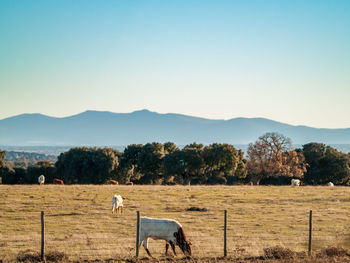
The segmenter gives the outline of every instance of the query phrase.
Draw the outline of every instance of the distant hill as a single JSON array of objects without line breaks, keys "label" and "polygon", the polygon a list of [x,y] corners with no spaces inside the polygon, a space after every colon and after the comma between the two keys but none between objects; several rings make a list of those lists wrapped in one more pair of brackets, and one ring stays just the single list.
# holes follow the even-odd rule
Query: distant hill
[{"label": "distant hill", "polygon": [[117,113],[97,111],[88,111],[72,116],[61,118],[50,117],[40,114],[24,114],[0,120],[0,145],[23,146],[34,146],[38,145],[45,146],[81,145],[92,146],[110,146],[114,145],[125,146],[133,143],[162,142],[170,141],[180,145],[185,145],[194,141],[205,144],[209,144],[215,142],[235,144],[247,144],[255,141],[260,136],[267,132],[278,132],[292,139],[294,144],[304,144],[310,142],[321,142],[327,144],[350,144],[350,128],[344,129],[323,129],[304,126],[295,126],[262,118],[236,118],[228,120],[214,120],[177,114],[161,114],[145,110],[128,113]]},{"label": "distant hill", "polygon": [[31,164],[35,163],[39,161],[50,161],[55,162],[56,160],[56,156],[54,155],[49,155],[32,152],[22,152],[10,151],[6,151],[6,155],[5,160],[7,163],[24,162]]}]

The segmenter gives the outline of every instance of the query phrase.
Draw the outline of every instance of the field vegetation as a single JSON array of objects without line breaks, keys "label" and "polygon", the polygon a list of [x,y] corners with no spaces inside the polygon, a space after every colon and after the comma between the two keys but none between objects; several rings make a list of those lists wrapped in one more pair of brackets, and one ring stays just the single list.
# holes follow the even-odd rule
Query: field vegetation
[{"label": "field vegetation", "polygon": [[[193,255],[195,260],[204,262],[214,258],[218,259],[223,256],[223,241],[224,209],[228,210],[228,259],[238,260],[246,258],[264,256],[264,249],[277,246],[284,247],[303,255],[307,252],[309,211],[313,209],[313,256],[329,246],[350,249],[350,188],[346,187],[307,186],[301,187],[277,186],[158,186],[66,185],[62,186],[54,185],[0,185],[0,257],[4,262],[16,260],[19,253],[28,250],[40,252],[40,212],[45,210],[46,242],[46,252],[64,253],[71,260],[103,260],[116,259],[131,260],[135,255],[136,211],[140,211],[141,215],[176,219],[182,224],[193,245]],[[113,215],[111,211],[111,200],[114,193],[120,194],[126,198],[123,214]],[[153,256],[159,260],[164,260],[165,241],[151,240],[149,248]],[[190,207],[206,208],[208,211],[189,211]],[[142,246],[140,250],[140,259],[148,257]],[[178,259],[184,258],[182,252],[177,247]]]}]

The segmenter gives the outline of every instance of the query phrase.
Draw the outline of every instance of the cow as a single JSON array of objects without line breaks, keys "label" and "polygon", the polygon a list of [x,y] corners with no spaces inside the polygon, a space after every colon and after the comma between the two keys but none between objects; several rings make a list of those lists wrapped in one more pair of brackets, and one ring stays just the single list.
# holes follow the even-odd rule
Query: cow
[{"label": "cow", "polygon": [[334,184],[331,182],[330,181],[327,185],[327,186],[334,187]]},{"label": "cow", "polygon": [[54,178],[53,180],[53,184],[64,185],[64,184],[63,180],[58,179]]},{"label": "cow", "polygon": [[129,182],[127,183],[125,184],[127,185],[133,185],[133,182]]},{"label": "cow", "polygon": [[107,181],[108,184],[117,185],[119,185],[119,182],[115,180],[110,179],[110,180]]},{"label": "cow", "polygon": [[300,186],[301,181],[298,179],[291,179],[291,185],[294,186]]},{"label": "cow", "polygon": [[192,252],[191,247],[191,242],[187,239],[182,226],[178,221],[170,219],[162,219],[145,217],[141,217],[141,227],[140,240],[138,244],[140,248],[142,242],[143,242],[143,246],[150,257],[152,256],[148,248],[148,242],[149,238],[156,239],[161,239],[166,241],[166,246],[165,255],[167,256],[169,245],[170,245],[176,257],[175,245],[179,246],[183,253],[187,256],[191,256]]},{"label": "cow", "polygon": [[43,185],[45,182],[45,176],[44,175],[40,175],[38,178],[38,181],[39,185]]},{"label": "cow", "polygon": [[116,193],[112,198],[112,213],[118,213],[119,210],[120,212],[121,213],[122,213],[123,207],[123,201],[125,198],[120,195],[116,195]]},{"label": "cow", "polygon": [[178,183],[174,182],[167,182],[167,185],[174,186],[174,185],[178,185]]},{"label": "cow", "polygon": [[250,181],[249,184],[251,186],[253,186],[254,185],[252,181]]}]

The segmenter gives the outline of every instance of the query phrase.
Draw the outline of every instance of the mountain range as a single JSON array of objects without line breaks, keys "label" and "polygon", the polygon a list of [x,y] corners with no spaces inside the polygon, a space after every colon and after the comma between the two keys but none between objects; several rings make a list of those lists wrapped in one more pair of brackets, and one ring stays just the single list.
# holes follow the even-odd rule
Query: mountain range
[{"label": "mountain range", "polygon": [[350,144],[350,128],[338,129],[315,128],[304,126],[295,126],[263,118],[235,118],[227,120],[216,120],[171,113],[162,114],[145,110],[141,110],[130,113],[116,113],[101,111],[86,111],[76,115],[60,118],[37,114],[22,114],[0,120],[0,145],[13,145],[32,146],[39,145],[46,146],[79,145],[92,146],[103,146],[124,145],[152,142],[173,142],[178,145],[184,145],[195,142],[206,144],[214,143],[247,144],[255,141],[266,132],[277,132],[292,139],[293,144],[303,144],[311,142],[321,142],[327,144]]}]

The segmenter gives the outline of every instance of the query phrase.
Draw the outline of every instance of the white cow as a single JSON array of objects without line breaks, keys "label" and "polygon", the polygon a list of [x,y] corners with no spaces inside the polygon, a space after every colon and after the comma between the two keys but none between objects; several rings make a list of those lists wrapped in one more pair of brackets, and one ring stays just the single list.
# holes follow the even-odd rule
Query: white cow
[{"label": "white cow", "polygon": [[334,184],[331,182],[330,181],[327,185],[327,186],[334,187]]},{"label": "white cow", "polygon": [[123,205],[123,200],[124,198],[120,195],[114,195],[112,199],[112,213],[116,212],[117,214],[120,209],[121,214],[122,213]]},{"label": "white cow", "polygon": [[300,180],[298,179],[292,179],[291,181],[291,185],[294,186],[300,186]]},{"label": "white cow", "polygon": [[45,182],[45,176],[44,175],[40,175],[38,178],[38,181],[39,185],[43,185]]},{"label": "white cow", "polygon": [[151,257],[153,257],[148,249],[148,242],[149,238],[156,239],[161,239],[166,241],[166,250],[165,254],[167,255],[169,245],[171,246],[174,253],[176,255],[175,249],[175,245],[178,245],[182,251],[186,255],[191,255],[191,243],[187,239],[182,227],[182,226],[178,221],[170,219],[161,219],[145,217],[141,217],[141,229],[139,247],[143,241],[143,245],[148,255]]}]

